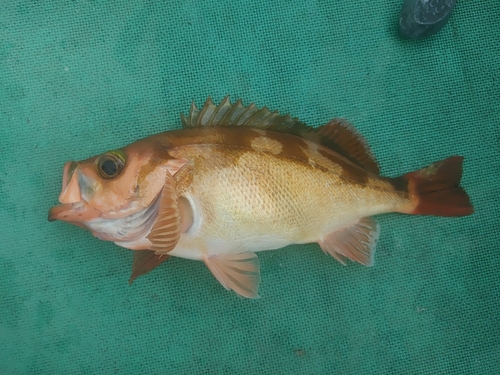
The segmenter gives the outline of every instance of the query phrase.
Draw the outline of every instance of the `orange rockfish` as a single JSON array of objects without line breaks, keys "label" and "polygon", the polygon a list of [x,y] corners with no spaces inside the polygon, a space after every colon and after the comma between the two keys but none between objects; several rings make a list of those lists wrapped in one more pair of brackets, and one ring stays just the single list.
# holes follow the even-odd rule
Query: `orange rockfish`
[{"label": "orange rockfish", "polygon": [[90,230],[97,237],[135,251],[131,280],[151,270],[171,256],[203,261],[222,285],[244,297],[257,297],[260,279],[259,262],[255,252],[276,249],[292,244],[318,243],[322,250],[343,263],[347,259],[371,266],[380,228],[371,215],[390,212],[445,216],[464,216],[474,212],[466,193],[460,186],[463,157],[455,156],[398,178],[380,177],[378,166],[365,141],[347,121],[336,119],[318,128],[309,127],[296,119],[250,105],[245,108],[240,100],[232,105],[227,97],[217,107],[209,98],[201,110],[192,105],[189,116],[182,116],[183,129],[161,133],[83,161],[65,163],[60,204],[50,209],[49,220],[63,220]]}]

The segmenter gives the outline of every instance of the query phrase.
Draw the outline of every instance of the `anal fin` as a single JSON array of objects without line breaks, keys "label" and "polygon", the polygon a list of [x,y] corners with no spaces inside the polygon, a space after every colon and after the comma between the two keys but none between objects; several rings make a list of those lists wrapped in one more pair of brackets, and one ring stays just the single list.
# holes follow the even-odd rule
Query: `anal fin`
[{"label": "anal fin", "polygon": [[346,258],[360,263],[367,266],[373,265],[375,248],[379,235],[380,229],[378,223],[370,217],[364,217],[349,226],[336,230],[324,238],[319,244],[323,251],[329,254],[344,265]]},{"label": "anal fin", "polygon": [[258,293],[258,289],[260,282],[260,267],[258,257],[252,252],[244,252],[236,254],[225,254],[206,256],[204,262],[218,281],[228,290],[232,290],[243,297],[250,298],[255,298],[259,297]]},{"label": "anal fin", "polygon": [[144,275],[151,271],[162,263],[170,257],[165,254],[156,254],[155,251],[147,250],[142,250],[140,251],[134,251],[134,257],[131,276],[129,280],[129,284],[132,284],[133,281],[140,276]]}]

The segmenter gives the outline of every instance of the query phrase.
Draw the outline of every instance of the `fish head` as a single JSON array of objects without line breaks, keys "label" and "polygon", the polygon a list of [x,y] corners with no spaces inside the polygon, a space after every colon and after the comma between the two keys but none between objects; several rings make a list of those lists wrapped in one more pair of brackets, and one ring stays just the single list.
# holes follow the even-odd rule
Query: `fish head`
[{"label": "fish head", "polygon": [[174,175],[186,162],[167,157],[145,139],[120,149],[109,151],[82,161],[69,161],[64,165],[62,188],[59,199],[60,204],[53,207],[49,210],[49,221],[60,220],[91,229],[86,223],[98,218],[111,220],[125,218],[147,208],[161,192],[167,179],[167,174]]}]

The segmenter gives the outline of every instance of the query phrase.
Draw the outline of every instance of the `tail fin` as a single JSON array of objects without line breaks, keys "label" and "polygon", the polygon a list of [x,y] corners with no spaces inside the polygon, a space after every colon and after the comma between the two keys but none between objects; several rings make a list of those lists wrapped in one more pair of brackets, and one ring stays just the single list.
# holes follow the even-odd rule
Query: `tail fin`
[{"label": "tail fin", "polygon": [[398,180],[407,184],[409,194],[413,204],[412,210],[407,213],[425,215],[448,216],[464,216],[472,214],[474,211],[467,194],[459,185],[462,175],[462,167],[463,157],[459,156],[454,156],[447,159],[440,161],[420,170],[403,175]]}]

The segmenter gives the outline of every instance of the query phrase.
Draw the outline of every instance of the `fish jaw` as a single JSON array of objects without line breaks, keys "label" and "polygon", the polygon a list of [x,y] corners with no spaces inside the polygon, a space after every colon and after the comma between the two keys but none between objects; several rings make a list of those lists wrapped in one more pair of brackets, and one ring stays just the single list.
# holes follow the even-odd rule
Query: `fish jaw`
[{"label": "fish jaw", "polygon": [[83,202],[77,202],[75,203],[65,203],[54,206],[50,208],[48,216],[48,220],[51,222],[56,220],[65,221],[73,224],[81,222],[85,222],[100,217],[100,212],[96,210],[86,206]]}]

